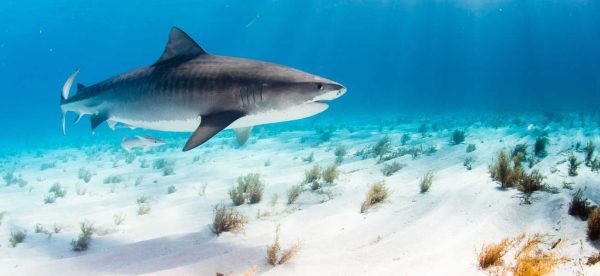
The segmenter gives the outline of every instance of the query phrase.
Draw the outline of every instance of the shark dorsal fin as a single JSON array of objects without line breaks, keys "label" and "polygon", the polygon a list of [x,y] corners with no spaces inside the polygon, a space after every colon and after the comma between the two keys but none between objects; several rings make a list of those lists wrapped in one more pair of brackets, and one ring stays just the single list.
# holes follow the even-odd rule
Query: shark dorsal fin
[{"label": "shark dorsal fin", "polygon": [[170,32],[169,36],[169,40],[160,58],[156,61],[154,65],[159,65],[167,63],[172,61],[179,62],[183,62],[201,55],[206,54],[206,52],[191,38],[187,34],[177,27],[173,27]]}]

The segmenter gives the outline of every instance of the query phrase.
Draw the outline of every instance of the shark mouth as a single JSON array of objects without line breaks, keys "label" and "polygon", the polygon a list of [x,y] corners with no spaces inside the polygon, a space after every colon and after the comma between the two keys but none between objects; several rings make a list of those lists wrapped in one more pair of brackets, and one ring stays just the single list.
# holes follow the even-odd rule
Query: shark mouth
[{"label": "shark mouth", "polygon": [[322,103],[324,101],[330,101],[336,99],[340,97],[346,93],[346,88],[343,88],[339,90],[333,90],[319,95],[312,99],[312,102],[318,102]]}]

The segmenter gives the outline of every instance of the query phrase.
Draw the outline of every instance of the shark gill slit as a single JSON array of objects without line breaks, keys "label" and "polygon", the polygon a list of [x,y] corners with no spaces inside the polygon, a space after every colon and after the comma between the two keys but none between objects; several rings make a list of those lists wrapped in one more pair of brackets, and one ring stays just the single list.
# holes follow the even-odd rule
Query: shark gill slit
[{"label": "shark gill slit", "polygon": [[246,102],[246,106],[249,106],[250,104],[250,100],[249,96],[250,92],[250,88],[248,87],[247,86],[245,90]]}]

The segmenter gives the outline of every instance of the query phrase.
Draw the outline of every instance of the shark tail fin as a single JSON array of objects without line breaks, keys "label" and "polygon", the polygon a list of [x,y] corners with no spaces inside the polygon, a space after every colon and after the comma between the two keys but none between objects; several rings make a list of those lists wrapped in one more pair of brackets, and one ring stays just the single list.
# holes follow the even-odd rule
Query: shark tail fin
[{"label": "shark tail fin", "polygon": [[63,86],[62,90],[61,99],[61,114],[62,112],[61,121],[61,126],[63,134],[66,134],[66,122],[65,124],[67,111],[63,106],[63,104],[67,101],[71,87],[75,79],[79,73],[81,69],[77,69],[74,73],[70,75]]}]

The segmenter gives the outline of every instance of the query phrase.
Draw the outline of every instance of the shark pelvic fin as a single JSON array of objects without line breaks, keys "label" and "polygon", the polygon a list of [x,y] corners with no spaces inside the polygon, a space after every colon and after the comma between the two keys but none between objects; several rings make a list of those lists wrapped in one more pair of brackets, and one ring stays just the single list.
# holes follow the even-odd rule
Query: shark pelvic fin
[{"label": "shark pelvic fin", "polygon": [[188,140],[183,149],[183,151],[187,151],[192,149],[202,144],[211,138],[219,132],[224,129],[232,123],[238,119],[244,116],[244,114],[240,112],[232,111],[227,111],[201,117],[201,122],[199,126]]},{"label": "shark pelvic fin", "polygon": [[201,55],[206,54],[206,52],[191,38],[187,34],[177,27],[173,27],[170,32],[169,36],[169,40],[160,58],[157,60],[153,66],[160,65],[170,62],[183,62]]},{"label": "shark pelvic fin", "polygon": [[249,138],[252,132],[252,126],[247,127],[233,129],[236,136],[237,140],[237,141],[240,146],[245,144]]},{"label": "shark pelvic fin", "polygon": [[84,113],[79,113],[78,117],[74,120],[73,124],[75,124],[79,123],[82,118],[84,115]]},{"label": "shark pelvic fin", "polygon": [[93,114],[90,119],[91,121],[91,128],[93,132],[101,123],[102,123],[108,119],[108,114],[106,113],[99,113],[97,114]]}]

